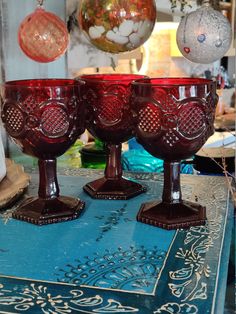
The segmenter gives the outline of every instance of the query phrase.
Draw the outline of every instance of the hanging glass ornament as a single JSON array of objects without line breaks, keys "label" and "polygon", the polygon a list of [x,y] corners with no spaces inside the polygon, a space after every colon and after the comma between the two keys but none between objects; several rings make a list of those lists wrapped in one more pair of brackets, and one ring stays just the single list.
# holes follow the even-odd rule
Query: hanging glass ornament
[{"label": "hanging glass ornament", "polygon": [[33,13],[27,16],[22,22],[19,27],[18,34],[18,41],[20,46],[22,50],[27,56],[35,61],[44,63],[51,62],[55,60],[64,54],[68,46],[69,40],[69,36],[66,25],[60,18],[53,13],[45,11],[43,7],[43,0],[38,0],[39,5]]},{"label": "hanging glass ornament", "polygon": [[230,24],[227,18],[220,12],[215,10],[210,6],[209,1],[204,1],[202,6],[197,10],[186,15],[179,24],[177,31],[177,38],[176,38],[178,47],[184,57],[193,62],[207,64],[211,63],[223,57],[228,50],[230,46],[232,38],[232,32]]},{"label": "hanging glass ornament", "polygon": [[78,21],[81,28],[85,33],[90,42],[97,48],[106,52],[113,53],[119,53],[134,50],[143,44],[150,36],[154,27],[156,19],[156,11],[155,0],[81,0],[81,2],[78,17]]}]

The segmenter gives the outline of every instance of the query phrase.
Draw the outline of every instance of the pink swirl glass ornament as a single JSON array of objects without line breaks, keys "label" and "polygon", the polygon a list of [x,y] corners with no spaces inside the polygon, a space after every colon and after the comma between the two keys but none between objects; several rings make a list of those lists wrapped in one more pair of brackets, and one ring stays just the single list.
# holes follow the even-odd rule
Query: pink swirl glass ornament
[{"label": "pink swirl glass ornament", "polygon": [[59,17],[52,13],[46,11],[40,6],[31,14],[26,17],[22,22],[19,27],[18,36],[18,41],[20,46],[22,50],[27,56],[35,61],[45,63],[51,62],[55,60],[64,54],[68,46],[69,40],[69,35],[67,30],[66,25]]}]

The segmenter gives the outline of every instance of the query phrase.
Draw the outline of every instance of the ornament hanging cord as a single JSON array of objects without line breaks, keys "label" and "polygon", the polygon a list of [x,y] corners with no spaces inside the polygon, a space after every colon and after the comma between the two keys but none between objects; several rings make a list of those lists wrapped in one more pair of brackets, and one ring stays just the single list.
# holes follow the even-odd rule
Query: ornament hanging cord
[{"label": "ornament hanging cord", "polygon": [[197,0],[197,5],[208,5],[212,6],[215,10],[219,10],[220,8],[220,0]]},{"label": "ornament hanging cord", "polygon": [[203,0],[202,3],[202,5],[210,5],[210,0]]},{"label": "ornament hanging cord", "polygon": [[42,7],[44,2],[44,0],[37,0],[39,8],[40,7]]}]

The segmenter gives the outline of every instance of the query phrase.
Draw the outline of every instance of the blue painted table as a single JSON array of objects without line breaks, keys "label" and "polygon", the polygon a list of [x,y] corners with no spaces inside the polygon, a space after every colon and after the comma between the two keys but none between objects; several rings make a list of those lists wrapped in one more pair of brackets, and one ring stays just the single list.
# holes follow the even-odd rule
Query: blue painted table
[{"label": "blue painted table", "polygon": [[[48,314],[89,313],[173,313],[199,314],[206,313],[223,313],[230,242],[233,223],[233,206],[223,177],[182,175],[182,191],[185,199],[196,200],[207,207],[207,222],[205,226],[193,227],[187,230],[168,231],[136,222],[135,217],[142,202],[161,196],[162,188],[162,176],[150,173],[126,173],[132,178],[146,185],[148,192],[127,201],[115,201],[93,200],[82,191],[82,186],[89,181],[102,175],[100,171],[80,169],[81,170],[67,170],[58,176],[61,194],[81,197],[86,203],[86,208],[78,220],[41,227],[7,218],[15,208],[0,212],[0,313],[43,313]],[[38,180],[37,173],[32,172],[28,194],[37,194]]]}]

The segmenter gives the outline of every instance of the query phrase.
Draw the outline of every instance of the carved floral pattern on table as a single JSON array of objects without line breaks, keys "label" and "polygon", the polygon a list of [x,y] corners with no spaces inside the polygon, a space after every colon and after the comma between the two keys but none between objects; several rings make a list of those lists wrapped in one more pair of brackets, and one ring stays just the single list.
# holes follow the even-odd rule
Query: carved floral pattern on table
[{"label": "carved floral pattern on table", "polygon": [[60,270],[60,274],[58,280],[60,282],[69,283],[79,285],[93,286],[125,291],[129,291],[146,292],[145,288],[150,287],[154,287],[166,256],[166,252],[162,251],[155,247],[151,250],[142,246],[140,247],[132,247],[128,250],[124,251],[121,247],[116,252],[112,253],[107,250],[106,254],[102,256],[98,254],[94,254],[94,257],[87,257],[87,261],[84,263],[78,260],[76,264],[66,265],[66,268]]},{"label": "carved floral pattern on table", "polygon": [[[207,257],[211,249],[215,247],[215,242],[219,239],[222,232],[222,227],[224,224],[224,217],[220,212],[222,203],[225,197],[221,184],[214,184],[214,192],[212,196],[212,204],[216,211],[208,211],[208,220],[205,226],[192,227],[187,231],[182,230],[178,231],[184,235],[183,247],[180,247],[175,254],[175,258],[181,261],[182,267],[169,271],[168,287],[171,294],[174,298],[176,302],[170,302],[163,305],[153,313],[156,314],[163,313],[189,313],[193,314],[201,312],[196,304],[196,301],[202,301],[206,300],[210,297],[209,292],[210,288],[208,284],[213,271],[208,263]],[[205,191],[206,195],[210,191]]]},{"label": "carved floral pattern on table", "polygon": [[[132,247],[128,250],[119,249],[115,252],[107,252],[102,256],[88,257],[86,262],[78,260],[77,263],[73,263],[61,272],[64,276],[66,283],[57,283],[37,282],[14,278],[0,277],[0,309],[8,313],[45,313],[49,314],[56,313],[62,314],[73,313],[130,313],[137,312],[145,314],[151,313],[158,314],[178,313],[199,314],[205,312],[212,312],[212,304],[217,295],[216,278],[218,274],[218,262],[222,257],[222,240],[228,217],[228,213],[232,208],[232,204],[227,204],[227,191],[223,184],[223,178],[213,177],[198,177],[195,184],[189,176],[183,176],[186,185],[191,185],[192,198],[198,197],[198,201],[207,200],[207,209],[208,221],[205,226],[193,227],[187,230],[179,229],[166,261],[167,266],[170,259],[169,267],[165,267],[160,276],[161,285],[157,284],[153,294],[143,293],[143,287],[157,280],[158,266],[157,259],[162,259],[164,253],[155,248],[148,250],[144,247]],[[97,274],[100,272],[98,281],[103,279],[105,288],[89,287],[97,283],[95,277],[91,276],[91,282],[82,281],[89,286],[72,286],[71,281],[78,285],[80,281],[76,282],[80,275],[84,274],[86,270],[78,271],[85,266],[90,270],[94,269]],[[104,229],[108,220],[108,229],[114,227],[121,219],[125,219],[125,205],[109,216],[102,215],[95,218],[102,221]],[[139,179],[149,182],[155,178],[160,180],[160,176],[152,174],[138,174]],[[130,278],[133,293],[112,290],[113,288],[123,289]],[[125,255],[125,262],[130,258],[135,258],[134,265],[130,262],[123,267],[117,263]],[[104,265],[103,260],[111,265],[105,267],[105,271],[102,277],[98,266]],[[134,272],[141,274],[141,268],[146,277],[138,279]],[[201,180],[205,180],[208,189],[201,188]],[[100,238],[106,230],[101,228]],[[126,277],[122,282],[122,276]],[[86,170],[83,175],[87,176]],[[188,194],[191,189],[187,189]],[[0,255],[5,253],[0,251]]]},{"label": "carved floral pattern on table", "polygon": [[40,313],[51,314],[83,313],[133,313],[139,310],[130,306],[124,306],[118,301],[111,299],[105,299],[98,295],[90,297],[85,297],[83,290],[71,289],[67,295],[56,295],[46,285],[32,283],[20,289],[15,289],[11,290],[5,289],[4,285],[0,284],[0,305],[11,305],[16,312],[8,312],[9,314],[13,313],[26,312],[33,313],[31,312],[41,310]]},{"label": "carved floral pattern on table", "polygon": [[125,217],[125,213],[126,215],[127,213],[126,209],[127,205],[126,203],[123,207],[116,209],[118,210],[113,210],[111,211],[109,216],[107,217],[103,216],[105,215],[95,216],[95,218],[102,221],[103,223],[100,227],[101,230],[99,235],[96,239],[96,242],[98,242],[104,237],[107,232],[113,228],[117,228],[118,225],[121,219],[125,222],[131,221],[131,219],[127,217]]}]

